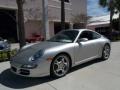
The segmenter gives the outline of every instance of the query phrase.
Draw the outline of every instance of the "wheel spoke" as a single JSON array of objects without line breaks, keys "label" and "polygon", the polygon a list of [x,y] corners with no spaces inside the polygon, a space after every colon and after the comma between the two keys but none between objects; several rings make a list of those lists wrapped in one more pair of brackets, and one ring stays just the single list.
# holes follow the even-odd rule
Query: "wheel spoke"
[{"label": "wheel spoke", "polygon": [[62,62],[66,67],[68,64],[67,62],[64,57],[62,60]]},{"label": "wheel spoke", "polygon": [[60,71],[60,69],[57,69],[56,72],[59,73]]},{"label": "wheel spoke", "polygon": [[64,70],[65,69],[61,69],[63,75],[66,71]]},{"label": "wheel spoke", "polygon": [[56,60],[54,64],[58,65],[62,62],[61,61]]}]

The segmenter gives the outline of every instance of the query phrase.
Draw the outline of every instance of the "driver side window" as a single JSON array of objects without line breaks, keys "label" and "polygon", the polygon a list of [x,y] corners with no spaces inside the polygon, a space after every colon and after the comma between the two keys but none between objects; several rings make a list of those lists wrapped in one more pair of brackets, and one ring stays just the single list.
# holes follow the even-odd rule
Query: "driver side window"
[{"label": "driver side window", "polygon": [[88,40],[92,40],[93,39],[92,36],[92,32],[88,31],[84,31],[80,34],[79,39],[83,38],[87,38]]}]

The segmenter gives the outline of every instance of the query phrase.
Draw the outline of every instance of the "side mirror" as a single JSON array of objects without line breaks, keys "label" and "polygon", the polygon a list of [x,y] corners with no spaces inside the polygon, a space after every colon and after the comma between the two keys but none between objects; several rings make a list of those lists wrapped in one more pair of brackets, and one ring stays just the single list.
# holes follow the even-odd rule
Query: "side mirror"
[{"label": "side mirror", "polygon": [[85,42],[89,40],[86,38],[80,38],[82,39],[78,39],[78,43],[81,42]]}]

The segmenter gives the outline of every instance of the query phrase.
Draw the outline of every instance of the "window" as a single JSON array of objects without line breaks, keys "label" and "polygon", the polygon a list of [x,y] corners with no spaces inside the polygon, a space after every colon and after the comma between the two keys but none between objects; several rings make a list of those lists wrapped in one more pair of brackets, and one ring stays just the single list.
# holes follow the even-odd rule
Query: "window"
[{"label": "window", "polygon": [[100,38],[102,36],[100,34],[90,31],[83,31],[79,37],[79,39],[83,38],[87,38],[88,40],[92,40]]},{"label": "window", "polygon": [[74,42],[74,41],[76,38],[79,32],[78,31],[70,30],[68,31],[62,31],[57,34],[49,40],[47,41],[58,42],[70,43]]},{"label": "window", "polygon": [[101,37],[101,35],[97,33],[93,32],[93,39],[97,39]]}]

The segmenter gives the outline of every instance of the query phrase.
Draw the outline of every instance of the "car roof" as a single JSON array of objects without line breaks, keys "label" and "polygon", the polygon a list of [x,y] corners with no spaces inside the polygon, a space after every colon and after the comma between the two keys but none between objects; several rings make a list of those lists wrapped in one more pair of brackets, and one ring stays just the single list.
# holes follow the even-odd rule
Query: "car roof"
[{"label": "car roof", "polygon": [[80,31],[78,32],[86,31],[90,31],[95,32],[95,31],[88,29],[68,29],[63,31],[71,31],[69,30],[76,31]]}]

